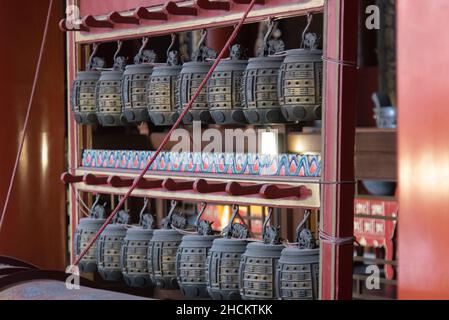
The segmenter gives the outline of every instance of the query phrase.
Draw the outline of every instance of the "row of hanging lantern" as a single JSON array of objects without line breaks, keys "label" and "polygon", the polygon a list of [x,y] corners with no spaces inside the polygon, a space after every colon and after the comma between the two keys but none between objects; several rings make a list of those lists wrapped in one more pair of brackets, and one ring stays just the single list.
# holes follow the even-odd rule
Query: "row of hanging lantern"
[{"label": "row of hanging lantern", "polygon": [[[310,14],[307,26],[302,35],[301,48],[285,51],[282,40],[269,40],[276,23],[270,19],[267,32],[257,57],[247,60],[245,48],[237,44],[232,46],[229,59],[222,59],[183,120],[184,124],[190,124],[194,121],[205,123],[230,124],[259,124],[304,121],[320,119],[321,115],[322,51],[318,50],[318,35],[308,32],[312,19]],[[144,38],[142,46],[134,59],[134,64],[126,66],[126,58],[119,55],[122,44],[119,40],[112,69],[104,69],[105,61],[96,56],[98,45],[94,46],[86,71],[79,72],[73,85],[72,106],[76,122],[84,124],[99,123],[104,126],[114,126],[149,121],[158,126],[167,126],[173,124],[194,94],[212,65],[216,52],[205,46],[206,31],[203,29],[197,50],[194,52],[192,61],[181,64],[181,60],[177,51],[173,50],[175,38],[172,34],[172,42],[167,51],[167,61],[164,65],[155,63],[157,58],[154,51],[145,49],[148,43],[148,38]]]},{"label": "row of hanging lantern", "polygon": [[[239,213],[239,205],[232,206],[232,216],[229,223],[219,235],[214,233],[210,222],[200,219],[207,208],[204,202],[197,216],[195,232],[186,231],[187,220],[177,209],[177,201],[172,201],[169,213],[162,223],[162,228],[153,230],[154,219],[150,213],[145,212],[149,200],[145,200],[140,216],[139,225],[129,226],[129,215],[127,211],[121,210],[111,224],[107,226],[100,236],[98,242],[81,261],[79,266],[81,272],[93,272],[97,270],[103,279],[109,281],[117,281],[123,279],[128,286],[143,287],[153,286],[164,290],[180,289],[186,298],[241,299],[318,299],[319,251],[312,233],[304,226],[311,214],[308,210],[297,230],[297,244],[287,246],[282,244],[279,234],[279,227],[268,226],[273,211],[270,207],[268,216],[263,225],[263,241],[259,241],[248,239],[249,232],[244,224],[234,222]],[[98,196],[90,217],[81,219],[77,229],[75,240],[75,253],[79,254],[105,221],[105,206],[98,204]]]}]

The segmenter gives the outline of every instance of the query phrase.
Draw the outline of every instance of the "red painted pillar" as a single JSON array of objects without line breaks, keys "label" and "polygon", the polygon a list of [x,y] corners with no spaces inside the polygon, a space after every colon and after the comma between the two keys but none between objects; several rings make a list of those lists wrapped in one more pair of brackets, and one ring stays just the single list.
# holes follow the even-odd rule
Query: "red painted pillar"
[{"label": "red painted pillar", "polygon": [[398,298],[403,299],[449,299],[449,248],[448,244],[449,216],[448,198],[449,194],[449,149],[448,145],[449,129],[449,110],[448,106],[449,96],[449,43],[441,32],[445,29],[449,12],[449,2],[445,0],[435,0],[424,2],[417,0],[397,1],[397,52],[398,124],[399,188],[398,255],[399,266],[398,275]]},{"label": "red painted pillar", "polygon": [[[355,66],[344,66],[334,61],[357,62],[358,8],[359,0],[327,0],[325,10],[325,43],[324,54],[327,59],[335,62],[325,62],[324,104],[323,123],[324,130],[322,147],[324,160],[323,180],[336,182],[334,184],[323,184],[322,191],[321,229],[329,235],[336,237],[351,237],[353,233],[353,210],[354,184],[341,182],[354,180],[354,150],[357,74]],[[321,242],[321,265],[320,274],[322,299],[352,299],[352,244],[337,246],[331,243]]]},{"label": "red painted pillar", "polygon": [[[66,220],[65,189],[59,181],[59,175],[64,170],[65,134],[65,90],[64,35],[57,26],[63,12],[61,1],[54,1],[48,36],[30,119],[29,126],[8,209],[0,235],[0,255],[9,255],[32,263],[44,268],[64,270],[66,260]],[[2,72],[0,79],[0,101],[2,101],[2,123],[0,127],[0,136],[2,156],[0,163],[0,206],[3,207],[16,154],[30,94],[43,33],[49,1],[21,0],[23,1],[3,1],[0,13],[0,35],[3,45],[0,51],[0,61]]]}]

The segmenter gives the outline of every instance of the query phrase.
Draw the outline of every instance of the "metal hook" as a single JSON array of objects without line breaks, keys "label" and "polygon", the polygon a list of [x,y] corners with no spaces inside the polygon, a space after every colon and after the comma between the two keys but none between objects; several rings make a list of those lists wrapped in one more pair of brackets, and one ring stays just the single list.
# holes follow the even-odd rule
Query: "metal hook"
[{"label": "metal hook", "polygon": [[171,202],[171,207],[168,214],[167,215],[166,219],[167,219],[169,225],[171,226],[171,222],[172,216],[177,206],[178,202],[179,201],[173,200]]},{"label": "metal hook", "polygon": [[[239,211],[239,205],[235,204],[233,204],[232,207],[232,215],[227,226],[223,228],[224,236],[226,238],[232,238],[233,228],[234,221]],[[224,231],[227,230],[226,232]]]},{"label": "metal hook", "polygon": [[88,66],[88,70],[92,70],[93,59],[95,56],[98,50],[99,46],[99,44],[97,43],[93,43],[93,50],[89,58]]},{"label": "metal hook", "polygon": [[138,53],[139,57],[141,55],[143,51],[146,47],[149,41],[149,37],[143,37],[142,40],[142,45],[139,50]]},{"label": "metal hook", "polygon": [[268,42],[271,35],[276,25],[276,23],[274,19],[273,18],[269,18],[267,23],[268,27],[267,31],[263,39],[263,46],[264,50],[263,54],[266,55],[268,55],[268,49],[269,47]]},{"label": "metal hook", "polygon": [[98,203],[100,199],[101,195],[99,194],[97,194],[94,202],[92,206],[92,209],[96,208],[95,207]]},{"label": "metal hook", "polygon": [[173,48],[175,44],[176,39],[176,35],[177,34],[173,33],[171,35],[171,42],[168,48],[166,54],[168,58],[169,56],[170,51],[173,49]]},{"label": "metal hook", "polygon": [[307,15],[307,24],[304,30],[303,31],[302,36],[302,40],[300,46],[300,48],[304,48],[305,38],[305,36],[311,25],[313,18],[313,14],[310,12],[308,12]]},{"label": "metal hook", "polygon": [[273,208],[269,207],[271,208],[268,208],[268,214],[263,224],[262,231],[262,239],[265,239],[266,233],[266,228],[268,224],[268,223],[271,219],[272,214],[273,212]]},{"label": "metal hook", "polygon": [[299,241],[299,235],[302,230],[303,229],[305,224],[309,219],[311,215],[311,210],[305,210],[305,212],[304,216],[302,220],[298,225],[296,229],[297,241],[298,243]]},{"label": "metal hook", "polygon": [[201,37],[198,43],[198,48],[201,48],[203,46],[206,39],[207,31],[207,29],[202,29],[201,33]]},{"label": "metal hook", "polygon": [[122,40],[118,40],[117,43],[117,49],[113,57],[114,61],[115,61],[119,53],[120,53],[123,42]]},{"label": "metal hook", "polygon": [[196,226],[198,227],[199,222],[201,218],[204,213],[207,206],[207,203],[206,202],[202,202],[201,204],[201,208],[197,215],[195,225]]},{"label": "metal hook", "polygon": [[143,214],[147,208],[147,207],[149,200],[149,199],[145,197],[144,199],[144,203],[142,208],[139,214],[139,221],[142,221]]}]

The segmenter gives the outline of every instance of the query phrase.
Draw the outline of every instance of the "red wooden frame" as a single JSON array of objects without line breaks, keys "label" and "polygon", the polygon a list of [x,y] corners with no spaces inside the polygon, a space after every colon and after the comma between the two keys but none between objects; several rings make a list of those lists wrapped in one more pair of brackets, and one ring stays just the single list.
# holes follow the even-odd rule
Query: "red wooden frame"
[{"label": "red wooden frame", "polygon": [[[323,185],[322,194],[321,229],[328,234],[337,237],[353,237],[353,207],[355,184],[349,182],[354,181],[354,148],[355,126],[356,96],[356,69],[330,61],[336,61],[357,62],[358,0],[327,0],[324,17],[326,33],[324,55],[328,58],[324,68],[325,76],[324,91],[323,144],[322,148],[324,165],[323,171],[323,180],[336,182]],[[338,246],[321,242],[321,266],[320,270],[321,288],[320,295],[322,299],[352,299],[352,265],[353,245]]]},{"label": "red wooden frame", "polygon": [[[323,156],[324,162],[323,181],[335,181],[335,184],[324,184],[322,190],[321,229],[328,234],[337,237],[350,237],[353,233],[353,210],[354,184],[337,182],[354,180],[354,148],[356,97],[354,93],[356,89],[356,79],[355,68],[341,65],[331,62],[325,62],[324,102],[325,106],[323,120]],[[358,0],[328,0],[325,5],[325,46],[324,55],[331,60],[357,61]],[[347,245],[338,247],[327,243],[322,243],[321,250],[321,262],[320,275],[321,283],[320,298],[325,299],[350,299],[352,295],[352,245]],[[79,139],[78,130],[72,114],[69,111],[69,172],[75,175],[75,170],[79,164]],[[71,90],[77,64],[75,36],[73,32],[67,34],[68,40],[67,48],[68,54],[68,86]],[[76,193],[70,192],[70,203],[71,229],[73,235],[78,221]],[[121,9],[110,6],[108,12]],[[72,4],[73,0],[67,0],[68,4]]]}]

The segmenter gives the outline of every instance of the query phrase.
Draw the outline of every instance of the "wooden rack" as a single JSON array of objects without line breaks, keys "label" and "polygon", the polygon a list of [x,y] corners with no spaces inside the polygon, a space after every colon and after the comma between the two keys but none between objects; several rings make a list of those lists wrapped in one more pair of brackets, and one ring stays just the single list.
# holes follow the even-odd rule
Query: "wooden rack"
[{"label": "wooden rack", "polygon": [[[290,177],[288,181],[273,181],[269,179],[256,183],[247,177],[233,177],[223,192],[223,180],[211,177],[182,178],[186,189],[173,192],[169,183],[153,189],[138,188],[133,196],[213,202],[227,204],[235,203],[282,207],[300,207],[321,208],[320,229],[334,237],[352,237],[354,185],[350,184],[340,184],[339,181],[354,181],[354,125],[356,80],[355,69],[341,65],[337,61],[357,61],[358,0],[265,0],[263,4],[259,2],[249,16],[247,23],[259,22],[269,18],[283,18],[303,15],[309,12],[324,12],[324,55],[329,63],[325,63],[324,75],[323,110],[323,168],[322,178],[307,179]],[[68,30],[65,20],[60,23],[62,30],[71,31],[67,33],[68,85],[70,98],[74,78],[83,57],[81,44],[140,38],[146,36],[154,36],[197,29],[231,26],[237,22],[246,6],[247,0],[226,1],[229,5],[214,3],[210,1],[185,1],[169,2],[157,0],[148,0],[144,8],[139,0],[119,1],[106,1],[68,0],[68,4],[77,4],[80,9],[80,20],[77,30]],[[117,194],[123,194],[136,173],[88,171],[80,167],[81,152],[89,143],[90,139],[87,128],[77,126],[69,111],[68,135],[71,188],[83,191]],[[352,274],[352,246],[339,247],[331,243],[321,243],[320,297],[324,299],[350,299],[352,294],[351,286]],[[263,187],[275,195],[284,188],[305,188],[311,191],[311,195],[305,199],[295,197],[272,199],[259,195]],[[75,192],[71,192],[69,205],[72,237],[78,222],[78,205]],[[163,183],[169,178],[176,180],[180,178],[171,173],[166,176],[156,174],[146,175],[147,183]],[[211,184],[216,192],[202,193],[204,183]],[[93,182],[89,178],[85,182],[85,174],[94,174]],[[321,185],[321,179],[332,183]],[[196,178],[203,178],[207,182],[199,182]]]},{"label": "wooden rack", "polygon": [[[139,1],[130,1],[122,3],[111,2],[107,4],[108,10],[113,10],[106,14],[100,8],[101,6],[84,1],[80,1],[80,11],[81,17],[73,24],[75,28],[68,28],[64,18],[60,23],[60,28],[65,31],[75,31],[74,42],[79,43],[104,42],[120,39],[124,40],[146,36],[153,36],[205,28],[230,26],[237,23],[249,1],[245,0],[221,1],[197,0],[193,1],[148,1],[161,3],[148,6],[141,6]],[[324,5],[324,0],[307,0],[294,2],[287,0],[262,0],[257,2],[255,7],[249,15],[246,23],[253,23],[269,18],[286,18],[305,14],[309,12],[322,12]],[[136,3],[135,8],[127,3]]]}]

